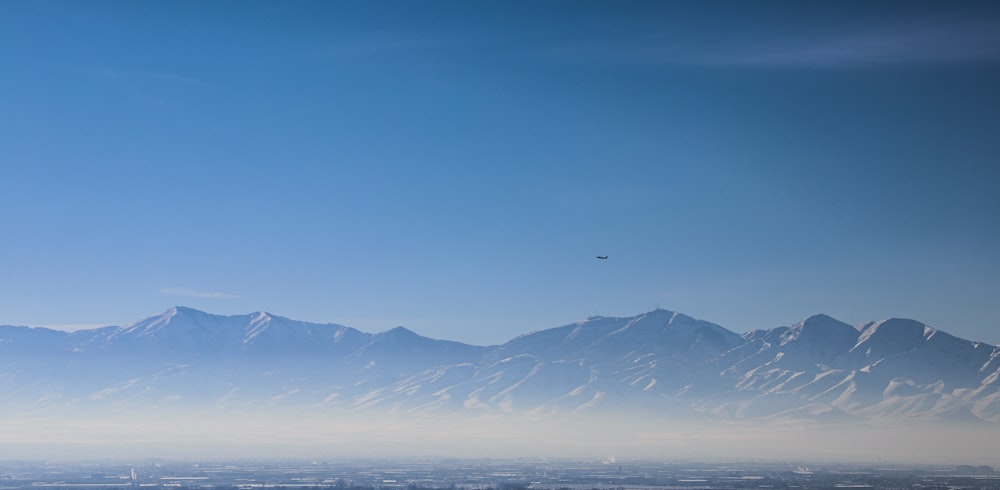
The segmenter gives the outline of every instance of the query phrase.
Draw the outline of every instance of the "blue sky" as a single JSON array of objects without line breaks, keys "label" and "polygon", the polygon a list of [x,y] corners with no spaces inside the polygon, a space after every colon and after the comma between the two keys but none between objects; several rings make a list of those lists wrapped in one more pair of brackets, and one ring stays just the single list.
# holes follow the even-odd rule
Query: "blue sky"
[{"label": "blue sky", "polygon": [[738,332],[787,324],[821,311],[852,324],[902,315],[967,338],[1000,344],[1000,8],[988,2],[307,2],[38,2],[0,2],[0,272],[0,323],[63,326],[123,324],[181,304],[224,315],[263,310],[301,320],[341,323],[372,332],[403,325],[427,336],[485,344],[597,314],[623,316],[663,307],[715,322]]}]

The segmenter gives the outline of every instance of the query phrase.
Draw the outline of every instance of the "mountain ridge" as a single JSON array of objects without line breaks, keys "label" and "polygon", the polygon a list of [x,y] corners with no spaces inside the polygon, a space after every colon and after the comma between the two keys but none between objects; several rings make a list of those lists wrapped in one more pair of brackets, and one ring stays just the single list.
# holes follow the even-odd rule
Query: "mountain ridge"
[{"label": "mountain ridge", "polygon": [[179,306],[130,324],[69,332],[33,327],[0,326],[0,387],[7,395],[0,400],[0,413],[81,410],[143,411],[166,407],[228,410],[278,406],[310,410],[445,414],[503,413],[541,415],[630,410],[675,418],[853,420],[964,420],[1000,424],[1000,347],[957,337],[917,321],[895,318],[854,327],[821,313],[790,325],[737,334],[721,326],[672,311],[658,309],[630,317],[595,317],[517,336],[500,345],[482,346],[425,337],[402,326],[374,334],[334,323],[307,323],[264,312],[224,316]]}]

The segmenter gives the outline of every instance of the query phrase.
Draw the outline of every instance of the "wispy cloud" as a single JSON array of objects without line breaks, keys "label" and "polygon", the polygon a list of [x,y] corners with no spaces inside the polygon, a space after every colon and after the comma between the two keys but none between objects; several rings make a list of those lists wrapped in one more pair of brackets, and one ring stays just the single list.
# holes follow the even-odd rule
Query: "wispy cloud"
[{"label": "wispy cloud", "polygon": [[706,37],[699,34],[676,34],[670,28],[648,29],[628,38],[583,40],[549,46],[539,51],[538,55],[567,61],[643,65],[678,65],[772,67],[805,67],[838,68],[908,64],[1000,62],[1000,21],[989,19],[954,19],[937,21],[933,20],[834,26],[818,32],[800,31],[768,34],[737,30]]},{"label": "wispy cloud", "polygon": [[866,65],[940,63],[967,63],[1000,60],[1000,23],[967,21],[959,23],[909,25],[862,29],[857,32],[843,32],[811,38],[766,41],[714,53],[704,53],[702,60],[708,62],[764,66],[802,66],[835,67]]},{"label": "wispy cloud", "polygon": [[187,86],[210,86],[210,84],[198,78],[166,72],[160,72],[106,69],[98,70],[97,74],[105,78],[110,79],[130,81],[138,81],[164,83]]},{"label": "wispy cloud", "polygon": [[216,292],[202,291],[191,288],[181,287],[171,287],[169,288],[164,288],[160,290],[161,293],[176,296],[206,299],[239,299],[241,296],[223,292]]},{"label": "wispy cloud", "polygon": [[142,102],[149,105],[159,107],[170,107],[199,90],[210,89],[214,86],[201,78],[165,71],[126,70],[104,67],[92,67],[80,68],[70,68],[75,73],[99,80],[103,83],[116,88]]},{"label": "wispy cloud", "polygon": [[374,31],[363,35],[341,40],[321,47],[319,53],[322,57],[345,58],[366,58],[378,56],[409,55],[417,52],[441,48],[449,45],[441,35],[431,36],[426,36],[390,31]]}]

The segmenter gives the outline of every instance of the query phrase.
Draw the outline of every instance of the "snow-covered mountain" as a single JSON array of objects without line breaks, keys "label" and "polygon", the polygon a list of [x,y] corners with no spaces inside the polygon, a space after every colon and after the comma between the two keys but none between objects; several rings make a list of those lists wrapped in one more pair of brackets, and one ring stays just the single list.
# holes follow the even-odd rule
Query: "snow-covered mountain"
[{"label": "snow-covered mountain", "polygon": [[819,314],[791,326],[737,334],[717,325],[661,309],[628,318],[594,317],[569,325],[528,333],[498,346],[477,346],[423,337],[401,326],[375,335],[340,325],[301,322],[263,312],[225,317],[182,307],[131,324],[69,333],[41,328],[0,326],[0,413],[119,412],[159,410],[255,410],[267,408],[374,413],[481,414],[494,412],[540,416],[573,413],[630,413],[672,417],[835,420],[936,419],[1000,423],[1000,347],[963,340],[913,320],[891,319],[855,327]]}]

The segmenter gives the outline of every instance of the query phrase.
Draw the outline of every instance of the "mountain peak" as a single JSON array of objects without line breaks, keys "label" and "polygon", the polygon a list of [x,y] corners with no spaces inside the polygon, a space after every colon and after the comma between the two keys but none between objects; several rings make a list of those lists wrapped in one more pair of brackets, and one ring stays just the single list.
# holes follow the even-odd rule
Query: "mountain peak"
[{"label": "mountain peak", "polygon": [[393,338],[412,338],[421,337],[418,334],[402,326],[397,326],[389,330],[378,334],[380,337]]},{"label": "mountain peak", "polygon": [[935,330],[922,322],[910,319],[895,317],[876,322],[871,322],[865,325],[862,329],[862,337],[867,338],[880,333],[884,335],[890,334],[900,336],[911,336],[918,335],[922,337],[926,334],[930,333],[927,329]]},{"label": "mountain peak", "polygon": [[676,318],[684,318],[693,319],[693,318],[678,312],[661,308],[656,308],[652,310],[639,316],[662,317],[668,317],[672,320]]},{"label": "mountain peak", "polygon": [[188,307],[179,305],[170,308],[163,314],[172,316],[177,315],[211,315],[203,311]]},{"label": "mountain peak", "polygon": [[859,350],[863,347],[867,356],[886,356],[910,350],[915,348],[923,343],[937,331],[933,328],[915,320],[900,318],[891,318],[883,321],[868,323],[862,329],[856,345],[852,350]]},{"label": "mountain peak", "polygon": [[858,329],[848,324],[824,314],[815,314],[791,326],[787,332],[783,335],[785,342],[801,337],[806,338],[813,338],[817,340],[833,336],[839,338],[848,337],[852,339],[856,339],[859,333]]},{"label": "mountain peak", "polygon": [[840,322],[833,318],[828,315],[822,313],[818,313],[808,317],[799,323],[805,324],[807,323],[828,322],[832,321],[836,322]]},{"label": "mountain peak", "polygon": [[795,358],[796,368],[801,368],[811,366],[817,363],[826,363],[852,348],[857,342],[859,334],[858,330],[852,326],[824,314],[815,314],[787,328],[778,337],[781,350],[787,361]]},{"label": "mountain peak", "polygon": [[153,335],[165,328],[176,326],[185,329],[196,327],[217,316],[195,309],[182,306],[175,306],[158,315],[124,325],[115,332],[111,337],[134,335]]}]

